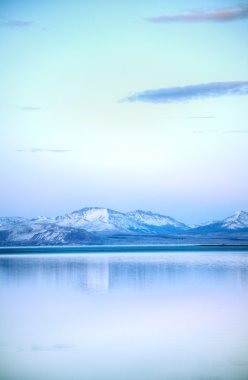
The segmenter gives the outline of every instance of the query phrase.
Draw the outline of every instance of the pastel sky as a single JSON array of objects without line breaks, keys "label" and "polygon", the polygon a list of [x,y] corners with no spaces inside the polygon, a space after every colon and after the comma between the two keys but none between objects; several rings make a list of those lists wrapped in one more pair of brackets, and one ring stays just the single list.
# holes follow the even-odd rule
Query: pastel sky
[{"label": "pastel sky", "polygon": [[87,206],[102,206],[124,211],[135,209],[150,210],[172,216],[186,223],[196,223],[211,219],[223,218],[240,209],[248,209],[248,178],[247,173],[248,151],[248,51],[247,45],[248,25],[248,2],[191,0],[58,0],[1,0],[0,6],[0,216],[18,216],[57,215]]}]

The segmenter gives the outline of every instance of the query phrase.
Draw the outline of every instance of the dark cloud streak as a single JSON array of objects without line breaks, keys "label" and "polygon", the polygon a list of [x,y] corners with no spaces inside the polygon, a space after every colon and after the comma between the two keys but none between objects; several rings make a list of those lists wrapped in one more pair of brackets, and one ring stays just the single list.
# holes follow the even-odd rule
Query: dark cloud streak
[{"label": "dark cloud streak", "polygon": [[211,11],[192,11],[187,13],[183,13],[171,15],[165,15],[153,17],[146,18],[146,21],[157,23],[162,23],[185,22],[191,22],[189,23],[198,22],[223,22],[234,21],[242,19],[248,18],[248,5],[238,5],[235,7],[229,8],[215,9]]},{"label": "dark cloud streak", "polygon": [[248,95],[248,81],[234,81],[232,82],[219,82],[202,84],[185,86],[181,87],[173,87],[165,88],[161,89],[149,90],[132,95],[124,99],[124,101],[133,102],[137,101],[157,104],[162,103],[182,102],[186,101],[202,99],[202,98],[217,97],[228,95]]}]

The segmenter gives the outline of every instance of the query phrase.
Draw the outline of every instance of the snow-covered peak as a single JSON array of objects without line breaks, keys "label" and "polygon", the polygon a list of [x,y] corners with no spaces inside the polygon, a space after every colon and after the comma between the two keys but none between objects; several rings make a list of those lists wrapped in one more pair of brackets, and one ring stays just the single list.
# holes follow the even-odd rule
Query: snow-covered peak
[{"label": "snow-covered peak", "polygon": [[39,223],[52,223],[54,222],[54,218],[43,216],[39,216],[30,220],[32,221],[30,222]]},{"label": "snow-covered peak", "polygon": [[223,220],[223,227],[230,229],[237,229],[244,228],[248,228],[248,212],[246,211],[241,210],[236,212],[232,215],[229,217]]},{"label": "snow-covered peak", "polygon": [[25,222],[28,219],[21,217],[0,217],[0,227],[7,226],[13,226],[17,224]]},{"label": "snow-covered peak", "polygon": [[88,231],[93,231],[97,232],[104,231],[112,231],[153,233],[160,228],[183,228],[187,226],[170,217],[152,213],[151,211],[146,211],[138,210],[127,213],[117,211],[106,208],[96,207],[87,207],[63,216],[56,218],[56,224],[63,226],[82,228]]},{"label": "snow-covered peak", "polygon": [[84,220],[89,222],[98,221],[100,220],[105,223],[108,223],[109,219],[109,211],[107,208],[93,207],[89,207],[76,211],[72,212],[71,215],[72,217],[79,216],[83,218]]},{"label": "snow-covered peak", "polygon": [[97,231],[124,230],[125,228],[125,214],[107,208],[95,207],[88,207],[73,212],[56,218],[56,223],[61,226],[66,226],[71,227],[82,228],[88,231]]},{"label": "snow-covered peak", "polygon": [[138,210],[137,210],[127,213],[127,215],[133,218],[137,221],[143,224],[145,224],[153,226],[159,226],[157,227],[164,226],[181,227],[185,226],[185,225],[170,217],[148,211]]}]

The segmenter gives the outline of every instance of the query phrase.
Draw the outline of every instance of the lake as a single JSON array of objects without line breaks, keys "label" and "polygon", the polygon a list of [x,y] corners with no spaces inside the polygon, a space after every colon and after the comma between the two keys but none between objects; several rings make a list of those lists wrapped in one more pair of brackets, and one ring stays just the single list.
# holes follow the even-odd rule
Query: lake
[{"label": "lake", "polygon": [[0,380],[168,380],[248,380],[248,247],[189,247],[153,248],[114,247],[110,248],[74,248],[0,249]]}]

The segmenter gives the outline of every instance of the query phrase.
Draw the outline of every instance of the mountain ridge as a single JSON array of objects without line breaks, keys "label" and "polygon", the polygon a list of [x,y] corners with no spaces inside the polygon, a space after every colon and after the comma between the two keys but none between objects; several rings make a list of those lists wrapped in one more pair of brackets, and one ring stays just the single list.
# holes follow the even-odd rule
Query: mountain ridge
[{"label": "mountain ridge", "polygon": [[222,220],[209,222],[193,226],[187,225],[171,217],[150,211],[136,210],[125,213],[107,208],[99,207],[85,207],[66,214],[54,217],[38,216],[40,217],[30,219],[21,217],[0,217],[0,245],[4,246],[13,245],[36,245],[99,244],[114,244],[119,243],[124,244],[145,242],[148,240],[154,244],[160,241],[170,243],[209,241],[216,239],[219,241],[227,241],[231,239],[241,242],[248,240],[248,212],[243,210],[237,211],[230,216]]}]

